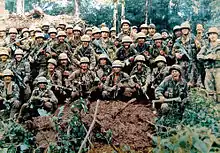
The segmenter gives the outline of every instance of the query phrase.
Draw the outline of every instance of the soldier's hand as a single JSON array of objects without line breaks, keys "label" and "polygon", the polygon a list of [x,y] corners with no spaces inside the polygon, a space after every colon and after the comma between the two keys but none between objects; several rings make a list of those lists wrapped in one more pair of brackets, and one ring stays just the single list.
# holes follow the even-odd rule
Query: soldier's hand
[{"label": "soldier's hand", "polygon": [[139,84],[137,82],[135,85],[136,88],[140,89],[141,88]]},{"label": "soldier's hand", "polygon": [[187,85],[189,87],[193,87],[193,84],[190,82],[188,82]]},{"label": "soldier's hand", "polygon": [[52,103],[48,102],[44,103],[44,105],[45,107],[50,109],[51,107],[52,109]]},{"label": "soldier's hand", "polygon": [[161,50],[160,51],[160,55],[165,56],[166,55],[165,51]]},{"label": "soldier's hand", "polygon": [[165,101],[165,97],[164,96],[160,96],[159,99],[162,103]]},{"label": "soldier's hand", "polygon": [[65,76],[69,76],[70,74],[70,72],[68,71],[64,71],[63,74]]},{"label": "soldier's hand", "polygon": [[3,75],[3,73],[0,73],[1,78]]},{"label": "soldier's hand", "polygon": [[175,53],[175,55],[177,59],[181,59],[182,58],[182,54],[178,53]]},{"label": "soldier's hand", "polygon": [[31,62],[29,63],[34,63],[34,59],[30,56],[29,55],[28,60]]}]

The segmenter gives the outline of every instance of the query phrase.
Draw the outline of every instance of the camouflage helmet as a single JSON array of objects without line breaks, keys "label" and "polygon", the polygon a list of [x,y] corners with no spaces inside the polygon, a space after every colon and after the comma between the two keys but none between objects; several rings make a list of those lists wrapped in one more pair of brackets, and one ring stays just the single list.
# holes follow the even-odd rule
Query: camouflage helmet
[{"label": "camouflage helmet", "polygon": [[80,60],[80,64],[85,63],[89,63],[90,62],[88,57],[82,57]]},{"label": "camouflage helmet", "polygon": [[14,55],[24,55],[24,53],[22,49],[16,49]]},{"label": "camouflage helmet", "polygon": [[29,29],[27,28],[23,28],[21,33],[24,34],[22,33],[29,32]]},{"label": "camouflage helmet", "polygon": [[48,65],[50,63],[56,66],[57,66],[57,61],[54,59],[52,58],[48,60]]},{"label": "camouflage helmet", "polygon": [[204,30],[203,25],[201,24],[197,24],[196,29],[197,30]]},{"label": "camouflage helmet", "polygon": [[92,28],[91,27],[87,27],[85,30],[85,32],[90,31],[92,31]]},{"label": "camouflage helmet", "polygon": [[188,21],[184,22],[181,24],[181,29],[191,29],[190,25]]},{"label": "camouflage helmet", "polygon": [[44,34],[42,33],[36,33],[35,36],[35,38],[44,38]]},{"label": "camouflage helmet", "polygon": [[13,34],[18,34],[18,32],[16,28],[10,28],[9,30],[9,34],[15,33]]},{"label": "camouflage helmet", "polygon": [[90,36],[88,35],[84,35],[81,37],[81,41],[84,42],[90,42],[91,40]]},{"label": "camouflage helmet", "polygon": [[0,32],[6,32],[6,27],[2,26],[0,26]]},{"label": "camouflage helmet", "polygon": [[102,27],[101,30],[101,32],[108,32],[109,34],[109,28],[107,27]]},{"label": "camouflage helmet", "polygon": [[122,28],[123,24],[128,24],[130,27],[131,24],[129,20],[122,20],[121,25]]},{"label": "camouflage helmet", "polygon": [[148,29],[150,27],[146,24],[142,24],[140,27],[140,29]]},{"label": "camouflage helmet", "polygon": [[0,47],[0,56],[4,55],[9,56],[9,52],[7,48],[5,47]]},{"label": "camouflage helmet", "polygon": [[98,60],[102,59],[106,59],[109,58],[105,55],[107,54],[100,54],[98,58]]},{"label": "camouflage helmet", "polygon": [[46,78],[44,77],[38,77],[37,80],[38,85],[39,84],[43,83],[44,84],[48,84],[48,82]]},{"label": "camouflage helmet", "polygon": [[218,35],[218,31],[219,32],[217,28],[218,27],[211,27],[211,29],[210,27],[207,33],[207,34],[214,33]]},{"label": "camouflage helmet", "polygon": [[159,62],[163,61],[161,62],[167,63],[166,60],[167,59],[163,56],[160,55],[156,57],[154,61],[155,63]]},{"label": "camouflage helmet", "polygon": [[156,29],[156,28],[155,24],[151,23],[149,26],[149,28]]},{"label": "camouflage helmet", "polygon": [[50,27],[48,33],[51,34],[52,33],[56,33],[57,35],[57,30],[56,29],[52,27],[51,29]]},{"label": "camouflage helmet", "polygon": [[80,31],[80,33],[82,29],[80,28],[82,27],[76,26],[73,28],[73,31]]},{"label": "camouflage helmet", "polygon": [[136,26],[132,26],[131,29],[138,29],[138,27]]},{"label": "camouflage helmet", "polygon": [[33,26],[32,25],[29,29],[30,32],[35,31],[35,27]]},{"label": "camouflage helmet", "polygon": [[127,36],[124,36],[122,39],[122,43],[132,43],[132,41],[131,37]]},{"label": "camouflage helmet", "polygon": [[68,60],[68,57],[66,53],[62,53],[58,56],[58,60]]},{"label": "camouflage helmet", "polygon": [[92,33],[93,35],[99,33],[101,33],[101,30],[98,28],[94,28],[92,31]]},{"label": "camouflage helmet", "polygon": [[5,77],[6,76],[14,76],[13,72],[9,69],[5,69],[3,72],[3,76]]},{"label": "camouflage helmet", "polygon": [[112,68],[113,68],[117,67],[122,68],[123,66],[122,62],[119,60],[115,60],[112,64]]},{"label": "camouflage helmet", "polygon": [[141,32],[140,32],[136,35],[136,39],[144,39],[142,38],[146,39],[146,37],[145,33]]},{"label": "camouflage helmet", "polygon": [[182,69],[180,65],[178,65],[174,64],[174,66],[173,64],[169,70],[170,74],[172,71],[172,70],[176,70],[181,74]]},{"label": "camouflage helmet", "polygon": [[66,26],[66,29],[73,29],[73,26],[69,24]]},{"label": "camouflage helmet", "polygon": [[140,61],[145,62],[145,57],[142,55],[137,55],[134,60],[135,62]]},{"label": "camouflage helmet", "polygon": [[153,36],[153,40],[157,40],[162,39],[162,35],[159,33],[155,33]]},{"label": "camouflage helmet", "polygon": [[177,26],[174,26],[173,30],[174,32],[178,30],[181,30],[181,27],[179,25],[175,25]]},{"label": "camouflage helmet", "polygon": [[112,27],[110,30],[110,32],[111,32],[115,31],[116,33],[116,27]]},{"label": "camouflage helmet", "polygon": [[66,26],[66,23],[64,21],[60,21],[58,25],[60,25],[58,26],[62,25]]},{"label": "camouflage helmet", "polygon": [[57,37],[61,37],[62,36],[66,37],[67,36],[65,32],[66,31],[58,31]]},{"label": "camouflage helmet", "polygon": [[41,33],[42,31],[42,29],[40,28],[35,28],[35,31],[33,32],[37,32]]},{"label": "camouflage helmet", "polygon": [[50,25],[50,23],[46,21],[47,22],[43,22],[42,27],[47,26],[49,27]]}]

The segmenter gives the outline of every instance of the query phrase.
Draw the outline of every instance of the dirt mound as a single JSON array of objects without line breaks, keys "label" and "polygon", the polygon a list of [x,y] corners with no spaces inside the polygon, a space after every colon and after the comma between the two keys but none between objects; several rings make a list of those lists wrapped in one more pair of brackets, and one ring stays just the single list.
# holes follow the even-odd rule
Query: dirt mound
[{"label": "dirt mound", "polygon": [[[146,104],[130,103],[128,106],[127,103],[118,101],[101,101],[99,107],[97,117],[97,123],[95,127],[96,129],[99,125],[100,127],[101,132],[105,132],[110,129],[112,130],[113,138],[113,145],[129,145],[132,149],[139,150],[147,150],[145,149],[152,146],[151,138],[150,138],[153,131],[154,130],[151,124],[155,121],[154,120],[155,116],[150,108]],[[96,103],[95,102],[90,105],[89,113],[85,114],[82,115],[83,119],[82,119],[87,125],[88,126],[90,125],[92,121]]]}]

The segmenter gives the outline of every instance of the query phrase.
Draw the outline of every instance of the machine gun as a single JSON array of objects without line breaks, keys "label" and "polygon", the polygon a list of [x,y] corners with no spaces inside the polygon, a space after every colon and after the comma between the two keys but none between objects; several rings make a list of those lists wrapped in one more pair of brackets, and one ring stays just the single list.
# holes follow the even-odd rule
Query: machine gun
[{"label": "machine gun", "polygon": [[155,108],[155,103],[169,103],[174,102],[181,103],[182,101],[180,97],[176,97],[178,98],[173,98],[165,99],[164,101],[158,100],[153,100],[152,103],[153,103],[152,107]]}]

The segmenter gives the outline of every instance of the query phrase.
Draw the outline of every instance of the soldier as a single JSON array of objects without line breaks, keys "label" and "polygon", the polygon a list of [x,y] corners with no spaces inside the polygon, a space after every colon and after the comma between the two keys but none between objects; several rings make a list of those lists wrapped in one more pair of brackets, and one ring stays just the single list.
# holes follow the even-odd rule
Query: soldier
[{"label": "soldier", "polygon": [[81,46],[81,41],[80,40],[82,33],[81,29],[82,30],[79,26],[75,26],[73,29],[73,36],[70,40],[69,38],[69,41],[68,41],[71,46],[73,49],[73,50],[76,49],[80,44]]},{"label": "soldier", "polygon": [[[125,63],[126,69],[134,60],[134,56],[135,56],[137,52],[132,46],[131,48],[132,40],[129,36],[125,36],[124,38],[123,36],[122,42],[122,46],[117,50],[116,55],[116,59],[117,59]],[[130,70],[126,71],[124,72],[129,72]]]},{"label": "soldier", "polygon": [[57,36],[57,30],[54,28],[50,28],[48,32],[49,35],[48,46],[52,46],[51,47],[57,42],[56,34]]},{"label": "soldier", "polygon": [[100,56],[99,54],[98,60],[98,64],[95,68],[94,70],[101,81],[103,84],[106,80],[107,76],[111,73],[112,69],[110,64],[108,60],[108,58],[105,54],[101,54]]},{"label": "soldier", "polygon": [[135,41],[136,40],[137,30],[138,29],[137,26],[132,26],[130,36],[133,41]]},{"label": "soldier", "polygon": [[16,49],[18,48],[16,44],[17,36],[18,32],[16,28],[10,28],[9,31],[9,37],[7,37],[5,41],[6,41],[7,47],[11,48],[9,49],[11,50],[10,55],[13,56]]},{"label": "soldier", "polygon": [[0,47],[0,60],[1,58],[0,63],[0,76],[3,76],[2,72],[6,69],[10,69],[11,67],[11,60],[9,58],[8,48],[2,47]]},{"label": "soldier", "polygon": [[122,41],[123,37],[128,36],[130,36],[130,21],[126,20],[122,20],[121,25],[121,32],[118,36],[119,40]]},{"label": "soldier", "polygon": [[114,27],[113,26],[110,30],[110,38],[111,42],[114,42],[116,38],[117,34],[116,32],[116,28]]},{"label": "soldier", "polygon": [[205,37],[203,31],[204,33],[204,29],[202,24],[197,24],[196,29],[197,34],[196,37],[196,41],[195,41],[198,51],[199,52],[201,48],[205,45],[206,45]]},{"label": "soldier", "polygon": [[69,75],[77,69],[77,68],[72,65],[69,58],[68,57],[66,53],[61,53],[58,58],[58,65],[57,70],[59,70],[61,72],[62,76],[62,85],[66,87],[68,87],[68,79]]},{"label": "soldier", "polygon": [[60,22],[57,27],[57,31],[65,31],[66,25],[67,24],[63,21],[60,21]]},{"label": "soldier", "polygon": [[64,53],[65,53],[69,56],[67,57],[71,57],[72,51],[71,46],[65,41],[66,37],[67,37],[65,32],[63,31],[59,31],[57,35],[57,40],[51,48],[51,54],[52,58],[57,59],[59,55],[59,54]]},{"label": "soldier", "polygon": [[95,53],[94,49],[90,46],[90,40],[91,40],[89,36],[87,35],[83,35],[81,38],[82,45],[78,46],[74,52],[72,56],[72,63],[75,64],[76,67],[80,67],[80,60],[82,57],[86,57],[89,58],[90,62],[90,67],[89,65],[90,70],[93,70],[95,68],[96,64],[96,60]]},{"label": "soldier", "polygon": [[14,75],[11,70],[7,69],[6,68],[3,72],[3,78],[4,82],[0,87],[1,97],[0,97],[4,104],[6,109],[10,112],[10,118],[14,118],[16,113],[17,113],[20,107],[21,103],[19,100],[20,92],[18,85],[13,81],[12,82],[12,78]]},{"label": "soldier", "polygon": [[162,31],[161,29],[161,33],[163,41],[163,45],[167,46],[170,44],[168,44],[171,39],[171,38],[167,29],[163,29]]},{"label": "soldier", "polygon": [[131,29],[131,33],[132,33],[136,34],[138,31],[138,27],[136,26],[132,26]]},{"label": "soldier", "polygon": [[70,40],[70,37],[71,39],[74,35],[73,32],[73,26],[69,24],[66,26],[66,27],[67,40]]},{"label": "soldier", "polygon": [[143,32],[145,34],[145,38],[146,37],[148,33],[148,28],[150,27],[146,24],[142,24],[139,29],[140,29],[140,32]]},{"label": "soldier", "polygon": [[0,29],[0,47],[6,47],[6,45],[7,45],[5,40],[6,34],[6,28],[3,26],[1,26]]},{"label": "soldier", "polygon": [[69,77],[69,79],[68,79],[72,88],[76,87],[76,90],[72,92],[72,95],[71,95],[73,99],[80,96],[80,97],[84,97],[88,98],[92,93],[92,87],[94,87],[96,79],[97,79],[95,72],[91,71],[89,68],[89,62],[90,64],[89,58],[85,57],[81,57],[83,58],[80,58],[80,68],[72,73]]},{"label": "soldier", "polygon": [[156,33],[153,37],[154,43],[155,44],[151,46],[149,50],[151,51],[149,51],[152,58],[151,61],[149,62],[153,63],[153,60],[152,59],[156,59],[155,58],[160,55],[162,56],[165,56],[167,59],[167,61],[169,57],[168,56],[169,50],[167,46],[163,45],[162,35],[160,33]]},{"label": "soldier", "polygon": [[92,28],[88,27],[87,27],[85,31],[85,34],[90,36],[91,38],[92,36]]},{"label": "soldier", "polygon": [[142,99],[148,99],[148,96],[146,94],[148,87],[149,83],[150,85],[151,75],[151,71],[149,67],[144,64],[145,60],[145,57],[142,55],[137,55],[135,58],[135,65],[132,70],[130,74],[131,78],[135,84],[135,88],[137,91],[137,97]]},{"label": "soldier", "polygon": [[42,31],[44,34],[44,38],[45,40],[49,39],[49,34],[48,33],[50,25],[50,23],[48,22],[44,22],[42,26]]},{"label": "soldier", "polygon": [[[180,107],[180,110],[182,105],[183,106],[187,99],[188,94],[187,83],[181,76],[182,73],[181,66],[177,65],[173,65],[170,69],[170,74],[172,75],[167,76],[162,82],[156,89],[155,91],[155,95],[156,99],[158,99],[162,102],[161,109],[163,114],[168,112],[169,111],[169,107],[167,103],[162,103],[166,100],[164,99],[177,98],[181,98],[182,102],[182,103]],[[181,111],[179,112],[182,113]]]},{"label": "soldier", "polygon": [[197,50],[195,42],[195,36],[193,36],[190,32],[190,26],[188,22],[185,22],[181,24],[181,26],[182,36],[176,40],[175,44],[174,44],[172,53],[174,57],[175,57],[178,64],[182,66],[183,71],[182,75],[186,81],[187,81],[189,86],[191,87],[195,86],[198,78],[196,64],[196,60]]},{"label": "soldier", "polygon": [[98,28],[94,28],[92,32],[92,40],[99,40],[101,37],[101,30]]},{"label": "soldier", "polygon": [[25,28],[23,29],[22,30],[21,35],[21,39],[25,38],[23,39],[25,40],[20,41],[18,45],[20,49],[21,49],[27,53],[25,54],[28,54],[30,50],[32,41],[30,38],[30,34],[29,29]]},{"label": "soldier", "polygon": [[[21,82],[15,82],[19,85],[22,95],[21,100],[27,101],[30,98],[31,90],[29,85],[30,81],[30,73],[31,71],[29,62],[28,62],[23,59],[24,53],[21,49],[17,49],[14,54],[15,56],[13,61],[12,59],[11,67],[12,65],[11,69],[16,73],[17,77],[21,77],[22,80],[16,80],[19,81],[23,81]],[[21,84],[25,85],[25,88],[21,86],[23,85]]]},{"label": "soldier", "polygon": [[209,96],[213,97],[219,104],[220,100],[220,77],[219,79],[220,73],[220,45],[217,41],[218,37],[218,30],[216,27],[212,27],[208,30],[209,44],[206,46],[202,47],[201,51],[199,52],[197,56],[198,60],[203,60],[206,73],[205,80],[205,87],[209,94]]},{"label": "soldier", "polygon": [[136,37],[136,42],[138,43],[135,44],[135,48],[138,53],[143,53],[147,55],[149,55],[149,48],[150,48],[149,44],[145,43],[146,37],[146,36],[143,32],[139,32]]},{"label": "soldier", "polygon": [[103,87],[104,89],[104,91],[102,93],[103,98],[106,99],[122,99],[122,100],[126,97],[131,97],[134,91],[130,88],[135,86],[134,85],[134,84],[130,78],[128,74],[122,71],[121,70],[123,66],[123,64],[118,60],[117,60],[112,63],[112,73],[107,77]]},{"label": "soldier", "polygon": [[181,37],[182,33],[181,31],[181,27],[179,25],[175,25],[177,26],[174,26],[173,31],[173,39],[172,37],[173,45],[175,43],[177,39]]},{"label": "soldier", "polygon": [[148,30],[148,34],[146,40],[146,41],[149,45],[153,45],[153,37],[156,32],[156,26],[154,24],[150,24]]},{"label": "soldier", "polygon": [[156,66],[157,67],[153,68],[152,72],[151,83],[151,89],[154,90],[155,90],[164,79],[165,77],[169,75],[169,71],[170,67],[167,66],[166,58],[164,56],[158,55],[160,56],[157,56],[155,60],[154,61],[154,62]]}]

